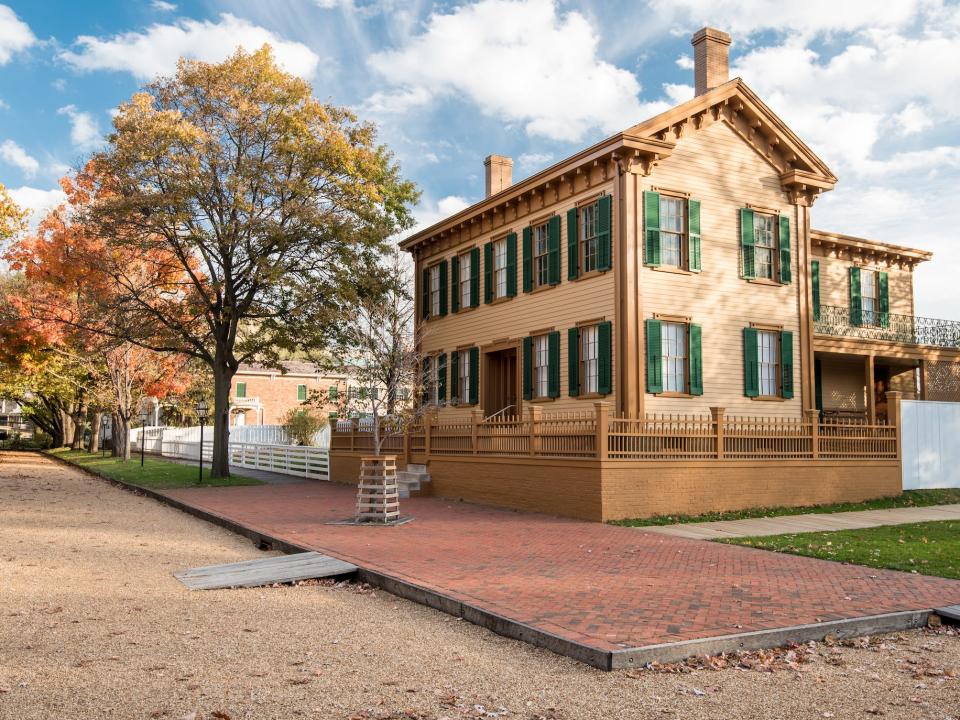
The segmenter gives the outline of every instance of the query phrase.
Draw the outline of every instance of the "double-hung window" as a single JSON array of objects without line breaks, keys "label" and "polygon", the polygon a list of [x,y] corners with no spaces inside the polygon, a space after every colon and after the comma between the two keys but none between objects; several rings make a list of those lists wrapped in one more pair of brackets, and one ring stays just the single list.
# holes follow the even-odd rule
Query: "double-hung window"
[{"label": "double-hung window", "polygon": [[236,385],[236,398],[246,398],[246,394],[247,384],[244,382],[238,382]]},{"label": "double-hung window", "polygon": [[428,358],[429,363],[428,386],[428,398],[430,403],[434,405],[439,405],[439,396],[440,380],[439,375],[441,367],[437,356],[432,356]]},{"label": "double-hung window", "polygon": [[471,280],[473,268],[471,266],[471,252],[467,252],[459,256],[459,286],[456,290],[459,294],[460,301],[459,304],[460,308],[467,308],[471,307]]},{"label": "double-hung window", "polygon": [[549,380],[550,366],[549,343],[548,335],[540,335],[534,337],[533,341],[534,345],[533,364],[533,396],[539,398],[546,398],[550,395]]},{"label": "double-hung window", "polygon": [[660,194],[660,231],[661,253],[661,265],[683,268],[685,264],[684,252],[685,238],[685,203],[683,199],[666,196]]},{"label": "double-hung window", "polygon": [[759,395],[765,397],[775,397],[780,395],[780,333],[772,331],[759,330],[757,334],[758,363]]},{"label": "double-hung window", "polygon": [[533,279],[534,287],[539,287],[548,285],[550,281],[549,270],[549,247],[548,224],[546,222],[533,227],[532,231],[533,235],[532,241],[533,247]]},{"label": "double-hung window", "polygon": [[580,207],[580,262],[583,274],[598,269],[599,253],[599,210],[597,202]]},{"label": "double-hung window", "polygon": [[299,384],[297,387],[297,397],[298,401],[303,402],[307,400],[307,385],[303,384]]},{"label": "double-hung window", "polygon": [[508,260],[507,255],[507,240],[505,238],[495,242],[493,246],[494,266],[494,285],[496,298],[506,297],[508,288],[507,271]]},{"label": "double-hung window", "polygon": [[879,304],[878,299],[879,296],[877,279],[879,274],[875,271],[860,268],[860,284],[862,315],[863,324],[868,325],[878,325]]},{"label": "double-hung window", "polygon": [[661,322],[661,342],[663,369],[663,390],[667,392],[688,393],[688,337],[687,324],[678,322]]},{"label": "double-hung window", "polygon": [[470,378],[470,351],[463,351],[458,354],[456,370],[458,379],[458,392],[461,403],[467,403],[471,397]]},{"label": "double-hung window", "polygon": [[772,280],[776,278],[777,217],[770,214],[754,213],[754,249],[755,277]]},{"label": "double-hung window", "polygon": [[599,355],[598,326],[584,326],[580,330],[580,360],[581,364],[580,375],[581,393],[587,394],[599,392]]},{"label": "double-hung window", "polygon": [[440,265],[435,265],[429,268],[430,305],[430,317],[439,317],[441,308],[441,282],[440,275],[441,269]]}]

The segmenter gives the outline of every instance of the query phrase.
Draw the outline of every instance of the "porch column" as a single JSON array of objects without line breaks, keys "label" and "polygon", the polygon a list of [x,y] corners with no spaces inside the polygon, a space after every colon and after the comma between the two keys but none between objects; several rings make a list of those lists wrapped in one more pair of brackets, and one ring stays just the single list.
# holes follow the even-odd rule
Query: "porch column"
[{"label": "porch column", "polygon": [[927,385],[927,380],[928,362],[925,358],[920,361],[919,372],[919,400],[927,400],[927,394],[928,390]]},{"label": "porch column", "polygon": [[865,357],[865,376],[867,393],[866,394],[866,407],[869,424],[876,424],[876,418],[875,396],[874,381],[874,357],[872,353]]}]

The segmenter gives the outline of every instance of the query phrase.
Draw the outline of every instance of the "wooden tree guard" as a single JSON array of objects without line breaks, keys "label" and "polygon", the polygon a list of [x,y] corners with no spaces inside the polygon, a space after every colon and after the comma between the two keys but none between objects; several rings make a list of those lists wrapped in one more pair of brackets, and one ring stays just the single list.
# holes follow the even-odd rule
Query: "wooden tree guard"
[{"label": "wooden tree guard", "polygon": [[357,507],[357,521],[378,522],[385,523],[398,521],[400,517],[399,508],[399,493],[396,472],[396,455],[370,456],[361,458],[362,462],[358,486]]}]

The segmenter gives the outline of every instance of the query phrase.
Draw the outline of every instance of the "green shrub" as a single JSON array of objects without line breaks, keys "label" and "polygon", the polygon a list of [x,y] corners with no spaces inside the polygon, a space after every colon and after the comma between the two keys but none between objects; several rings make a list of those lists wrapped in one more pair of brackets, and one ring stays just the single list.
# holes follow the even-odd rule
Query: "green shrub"
[{"label": "green shrub", "polygon": [[292,443],[299,445],[312,445],[314,436],[329,425],[327,418],[308,408],[294,408],[285,417],[283,427]]}]

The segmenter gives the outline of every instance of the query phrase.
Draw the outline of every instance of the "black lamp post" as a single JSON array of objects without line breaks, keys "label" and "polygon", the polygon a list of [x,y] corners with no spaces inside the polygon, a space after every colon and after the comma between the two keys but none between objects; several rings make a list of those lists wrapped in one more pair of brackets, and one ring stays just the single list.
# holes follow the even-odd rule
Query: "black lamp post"
[{"label": "black lamp post", "polygon": [[101,420],[100,446],[101,446],[102,457],[105,457],[106,453],[106,439],[107,421],[107,417],[105,413]]},{"label": "black lamp post", "polygon": [[146,429],[149,416],[145,410],[141,415],[142,422],[140,438],[141,452],[141,467],[145,466],[144,465],[145,444],[146,438]]},{"label": "black lamp post", "polygon": [[203,433],[205,422],[208,416],[208,406],[205,400],[200,400],[197,405],[196,409],[200,425],[199,464],[199,477],[198,484],[202,482],[203,452]]}]

